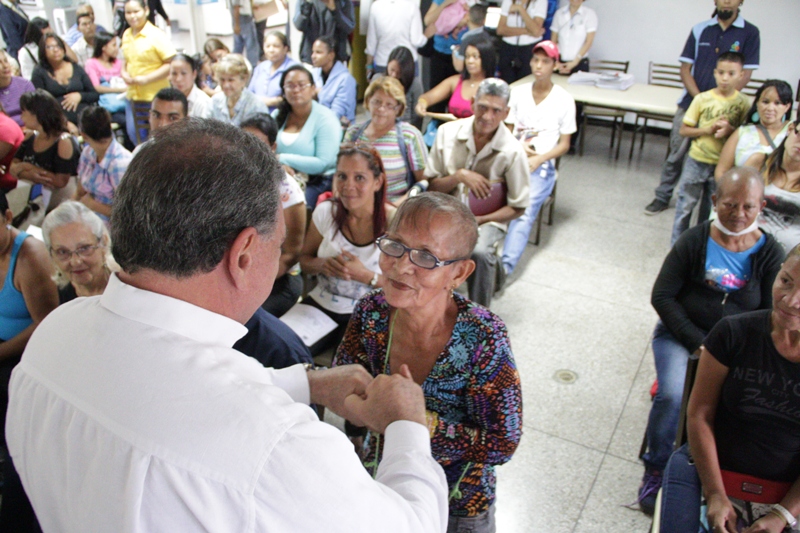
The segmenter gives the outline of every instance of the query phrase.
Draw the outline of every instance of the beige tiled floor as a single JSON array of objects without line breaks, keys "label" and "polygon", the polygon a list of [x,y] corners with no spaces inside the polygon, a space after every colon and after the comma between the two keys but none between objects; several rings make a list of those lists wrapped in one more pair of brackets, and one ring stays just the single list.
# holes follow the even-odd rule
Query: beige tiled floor
[{"label": "beige tiled floor", "polygon": [[[639,512],[622,506],[634,500],[643,468],[637,458],[649,408],[649,389],[655,375],[648,341],[657,318],[649,303],[651,287],[667,249],[674,210],[650,218],[643,213],[659,177],[667,139],[650,135],[643,154],[630,163],[624,158],[616,162],[608,154],[608,129],[593,127],[588,132],[585,156],[566,156],[562,159],[553,227],[544,227],[540,247],[530,245],[506,288],[491,306],[507,323],[523,383],[524,436],[516,456],[498,472],[498,532],[503,533],[530,532],[648,532],[651,520]],[[555,379],[557,370],[571,370],[578,375],[573,384],[563,384]],[[630,139],[626,132],[624,149]]]}]

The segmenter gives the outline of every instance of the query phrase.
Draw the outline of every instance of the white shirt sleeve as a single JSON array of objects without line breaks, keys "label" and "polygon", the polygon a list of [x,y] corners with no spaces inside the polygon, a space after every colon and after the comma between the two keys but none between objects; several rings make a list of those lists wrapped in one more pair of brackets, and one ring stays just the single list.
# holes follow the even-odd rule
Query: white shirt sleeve
[{"label": "white shirt sleeve", "polygon": [[519,94],[516,88],[515,88],[510,91],[509,106],[509,112],[504,122],[508,124],[514,125],[516,123],[518,95]]},{"label": "white shirt sleeve", "polygon": [[350,443],[336,428],[315,422],[306,422],[293,425],[276,444],[269,456],[253,494],[256,501],[255,531],[319,531],[319,524],[326,523],[325,533],[342,533],[356,531],[378,531],[385,533],[445,532],[448,518],[447,483],[442,469],[431,456],[427,428],[414,422],[395,422],[386,429],[384,451],[376,479],[372,479],[361,464]]},{"label": "white shirt sleeve", "polygon": [[563,114],[559,130],[559,134],[573,134],[577,131],[576,124],[576,108],[574,100],[569,94],[565,94],[564,103],[564,114]]},{"label": "white shirt sleeve", "polygon": [[368,23],[366,44],[365,53],[374,57],[377,45],[378,38],[377,33],[377,23],[375,9],[377,6],[372,5],[368,19]]},{"label": "white shirt sleeve", "polygon": [[532,13],[530,13],[531,18],[537,18],[546,19],[547,15],[548,7],[548,0],[536,0],[533,9]]},{"label": "white shirt sleeve", "polygon": [[509,13],[509,10],[512,3],[512,0],[503,0],[500,7],[501,11],[501,16],[503,16],[508,17]]},{"label": "white shirt sleeve", "polygon": [[428,38],[424,36],[424,31],[421,13],[419,9],[414,8],[413,10],[410,32],[410,42],[419,49],[427,43]]},{"label": "white shirt sleeve", "polygon": [[597,31],[598,25],[598,19],[595,11],[591,9],[584,7],[585,11],[585,25],[587,33],[592,33]]}]

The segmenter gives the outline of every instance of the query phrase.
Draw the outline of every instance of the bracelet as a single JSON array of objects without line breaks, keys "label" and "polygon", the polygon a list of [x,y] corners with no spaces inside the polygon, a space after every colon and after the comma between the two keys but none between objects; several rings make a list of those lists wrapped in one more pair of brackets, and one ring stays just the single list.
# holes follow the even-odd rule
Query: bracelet
[{"label": "bracelet", "polygon": [[779,516],[783,519],[790,528],[794,528],[797,524],[797,520],[786,508],[779,504],[774,504],[769,512]]}]

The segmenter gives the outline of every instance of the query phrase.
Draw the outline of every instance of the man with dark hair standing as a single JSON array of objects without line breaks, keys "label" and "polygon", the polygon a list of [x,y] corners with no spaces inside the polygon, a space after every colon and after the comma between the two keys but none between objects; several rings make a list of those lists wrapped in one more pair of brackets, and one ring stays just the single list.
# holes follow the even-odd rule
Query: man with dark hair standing
[{"label": "man with dark hair standing", "polygon": [[670,137],[670,152],[663,166],[660,184],[655,190],[655,199],[645,207],[645,215],[655,215],[667,209],[674,189],[680,177],[685,157],[689,148],[690,140],[679,133],[687,109],[696,95],[712,89],[716,86],[714,76],[718,55],[727,52],[735,52],[744,55],[744,74],[736,89],[740,90],[746,86],[750,79],[752,72],[759,68],[760,44],[760,36],[758,28],[746,21],[740,13],[740,8],[745,0],[715,0],[715,13],[711,19],[700,23],[693,27],[680,58],[681,66],[681,77],[685,87],[684,93],[678,104]]},{"label": "man with dark hair standing", "polygon": [[[263,142],[231,125],[189,118],[158,132],[132,161],[115,197],[111,227],[113,253],[123,271],[112,276],[103,296],[78,299],[59,308],[39,326],[11,380],[7,445],[44,531],[150,531],[445,532],[447,520],[447,484],[442,470],[431,456],[423,393],[404,364],[395,374],[374,378],[357,364],[318,372],[299,365],[280,370],[269,369],[229,348],[246,331],[243,325],[269,294],[278,266],[285,227],[280,209],[280,165]],[[318,403],[385,436],[382,458],[375,480],[367,474],[344,434],[320,421],[306,404]]]}]

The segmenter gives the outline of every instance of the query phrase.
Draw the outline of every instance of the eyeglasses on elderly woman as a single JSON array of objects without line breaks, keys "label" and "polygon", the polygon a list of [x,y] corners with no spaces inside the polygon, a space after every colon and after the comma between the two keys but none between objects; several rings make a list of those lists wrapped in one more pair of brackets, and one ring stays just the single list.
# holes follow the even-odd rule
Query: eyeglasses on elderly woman
[{"label": "eyeglasses on elderly woman", "polygon": [[446,261],[442,261],[428,251],[418,249],[410,248],[384,235],[380,237],[376,240],[376,244],[382,253],[394,258],[400,258],[408,251],[410,261],[415,265],[422,268],[430,270],[440,267],[445,266],[464,260],[468,259],[468,257],[464,257]]},{"label": "eyeglasses on elderly woman", "polygon": [[58,260],[65,263],[71,260],[72,256],[75,255],[82,258],[87,258],[91,256],[95,250],[104,247],[99,243],[95,245],[85,245],[80,247],[73,251],[66,248],[62,248],[50,249],[50,253]]}]

